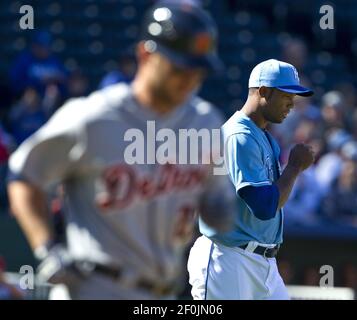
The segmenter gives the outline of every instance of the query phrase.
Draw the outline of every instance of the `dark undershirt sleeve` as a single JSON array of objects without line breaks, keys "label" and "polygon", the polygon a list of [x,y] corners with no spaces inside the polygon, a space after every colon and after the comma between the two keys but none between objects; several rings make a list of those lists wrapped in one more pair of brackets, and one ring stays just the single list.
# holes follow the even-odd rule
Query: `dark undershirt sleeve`
[{"label": "dark undershirt sleeve", "polygon": [[260,186],[256,187],[252,186],[248,186],[244,187],[238,191],[239,195],[246,203],[252,213],[259,219],[263,220],[267,220],[272,219],[275,215],[278,208],[279,200],[279,188],[273,184],[268,186]]}]

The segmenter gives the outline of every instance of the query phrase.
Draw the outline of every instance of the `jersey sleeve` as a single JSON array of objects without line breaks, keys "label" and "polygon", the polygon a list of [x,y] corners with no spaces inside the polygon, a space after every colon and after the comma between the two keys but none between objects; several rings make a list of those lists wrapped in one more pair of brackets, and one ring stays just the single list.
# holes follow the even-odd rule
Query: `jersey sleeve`
[{"label": "jersey sleeve", "polygon": [[228,173],[235,187],[237,192],[242,188],[246,186],[262,186],[271,184],[261,151],[259,146],[255,139],[248,134],[244,133],[238,133],[229,136],[225,143],[225,161]]},{"label": "jersey sleeve", "polygon": [[11,156],[9,162],[9,169],[12,175],[18,176],[44,189],[46,189],[55,183],[62,181],[68,177],[84,153],[85,145],[83,136],[80,112],[81,104],[81,99],[76,99],[67,103],[55,113],[49,121],[35,133],[22,143],[18,148]]}]

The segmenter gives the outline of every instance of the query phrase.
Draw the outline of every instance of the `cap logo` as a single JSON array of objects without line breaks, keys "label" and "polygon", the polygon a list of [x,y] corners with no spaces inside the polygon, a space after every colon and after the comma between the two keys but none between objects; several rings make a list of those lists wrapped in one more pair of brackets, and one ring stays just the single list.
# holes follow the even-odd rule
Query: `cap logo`
[{"label": "cap logo", "polygon": [[199,55],[203,55],[210,51],[213,45],[213,40],[209,33],[198,33],[194,39],[193,42],[193,53]]},{"label": "cap logo", "polygon": [[295,67],[293,67],[294,75],[295,80],[298,82],[299,82],[299,78],[298,73]]}]

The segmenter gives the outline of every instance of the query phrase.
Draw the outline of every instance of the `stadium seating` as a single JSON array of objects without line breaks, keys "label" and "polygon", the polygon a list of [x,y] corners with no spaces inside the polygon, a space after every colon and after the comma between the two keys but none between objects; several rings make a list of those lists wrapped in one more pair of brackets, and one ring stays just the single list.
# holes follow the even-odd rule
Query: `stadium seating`
[{"label": "stadium seating", "polygon": [[[253,1],[239,1],[233,11],[228,6],[228,1],[212,1],[203,1],[207,9],[211,11],[218,24],[220,35],[219,50],[227,69],[224,75],[210,77],[202,89],[202,95],[229,113],[235,104],[245,99],[247,82],[250,69],[261,60],[273,57],[279,58],[281,51],[281,42],[289,36],[300,36],[291,25],[295,22],[295,13],[303,14],[308,21],[318,21],[321,1],[303,1],[305,5],[296,5],[287,0]],[[48,29],[53,35],[55,40],[53,46],[54,50],[65,62],[69,69],[79,68],[89,77],[91,89],[96,88],[100,79],[110,68],[122,50],[134,45],[139,33],[139,26],[144,10],[154,1],[144,0],[105,0],[99,2],[86,0],[58,1],[33,0],[26,3],[33,6],[35,14],[35,29]],[[313,85],[329,91],[341,79],[336,71],[345,75],[350,68],[352,62],[339,52],[329,53],[328,48],[319,48],[310,40],[322,33],[314,34],[314,27],[308,30],[304,29],[304,36],[310,50],[306,69]],[[0,2],[0,18],[2,22],[0,29],[0,36],[3,40],[2,58],[0,62],[0,73],[5,75],[13,58],[27,45],[33,31],[20,29],[18,24],[21,1],[12,1],[10,5],[8,2]],[[349,28],[351,37],[350,44],[355,43],[354,55],[357,55],[357,38],[352,37],[357,29],[357,24],[353,23],[357,8],[352,0],[342,0],[341,10],[336,11],[336,22],[343,21]],[[303,27],[305,21],[300,21],[299,27]],[[356,82],[356,77],[352,75],[350,80]]]}]

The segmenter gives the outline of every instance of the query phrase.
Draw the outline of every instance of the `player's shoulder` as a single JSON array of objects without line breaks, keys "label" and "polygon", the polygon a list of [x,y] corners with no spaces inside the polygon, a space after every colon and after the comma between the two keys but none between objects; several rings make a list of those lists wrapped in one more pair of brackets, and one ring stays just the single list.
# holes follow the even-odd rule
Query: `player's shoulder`
[{"label": "player's shoulder", "polygon": [[124,83],[120,83],[93,92],[87,96],[74,98],[70,98],[56,113],[53,117],[56,120],[67,119],[73,122],[82,123],[95,120],[96,119],[104,118],[112,115],[116,108],[120,107],[130,92],[130,86]]},{"label": "player's shoulder", "polygon": [[119,107],[120,108],[126,100],[127,98],[131,96],[131,92],[132,90],[130,84],[128,84],[124,82],[120,82],[120,83],[113,84],[101,89],[94,92],[89,98],[96,99],[101,99],[102,105],[105,108],[111,108],[115,107],[115,108]]},{"label": "player's shoulder", "polygon": [[253,123],[252,125],[252,120],[249,119],[244,113],[240,111],[237,111],[223,124],[222,129],[226,136],[229,136],[233,134],[248,135],[254,135],[255,129]]},{"label": "player's shoulder", "polygon": [[86,97],[82,101],[84,107],[88,109],[89,113],[105,113],[114,109],[120,108],[124,103],[124,102],[129,96],[131,92],[131,87],[126,83],[117,83],[95,91]]},{"label": "player's shoulder", "polygon": [[254,149],[256,147],[260,147],[262,140],[262,133],[260,130],[249,117],[242,112],[241,111],[237,111],[226,121],[222,127],[223,138],[226,143],[230,144],[244,148]]},{"label": "player's shoulder", "polygon": [[193,116],[205,121],[206,125],[218,126],[219,128],[224,122],[225,118],[223,113],[213,104],[202,98],[198,96],[194,96],[191,100],[190,105],[190,111],[192,112]]}]

